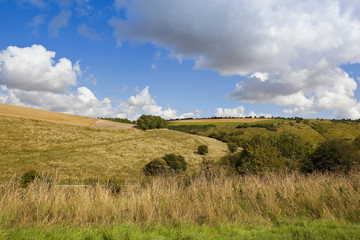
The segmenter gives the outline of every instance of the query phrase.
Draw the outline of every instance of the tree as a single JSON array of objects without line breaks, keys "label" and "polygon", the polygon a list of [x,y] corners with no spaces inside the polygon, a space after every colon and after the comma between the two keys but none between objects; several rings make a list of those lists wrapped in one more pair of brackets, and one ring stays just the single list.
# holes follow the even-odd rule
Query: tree
[{"label": "tree", "polygon": [[162,118],[159,116],[146,115],[142,115],[137,121],[137,127],[143,130],[159,128],[166,128],[167,126],[167,121]]}]

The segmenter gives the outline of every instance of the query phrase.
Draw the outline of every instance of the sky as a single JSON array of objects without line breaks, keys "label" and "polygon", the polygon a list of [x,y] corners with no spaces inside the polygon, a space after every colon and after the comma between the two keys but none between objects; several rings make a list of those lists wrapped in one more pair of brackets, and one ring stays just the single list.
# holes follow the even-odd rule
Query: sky
[{"label": "sky", "polygon": [[92,117],[117,117],[135,120],[142,114],[158,115],[166,119],[174,118],[269,116],[316,118],[360,118],[359,86],[360,74],[360,2],[356,0],[201,0],[49,0],[0,0],[0,103],[30,107]]}]

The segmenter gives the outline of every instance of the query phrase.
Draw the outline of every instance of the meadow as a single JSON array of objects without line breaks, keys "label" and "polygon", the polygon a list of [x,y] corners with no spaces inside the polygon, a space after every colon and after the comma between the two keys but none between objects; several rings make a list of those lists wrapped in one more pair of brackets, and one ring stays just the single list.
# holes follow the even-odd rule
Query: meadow
[{"label": "meadow", "polygon": [[[213,122],[194,125],[169,125],[186,132],[163,129],[142,131],[138,129],[118,130],[97,129],[90,127],[94,120],[82,119],[77,116],[65,115],[66,122],[57,122],[64,116],[58,115],[47,122],[46,115],[51,113],[43,113],[38,119],[6,115],[0,117],[0,239],[220,239],[360,239],[360,173],[356,168],[349,172],[325,172],[301,173],[297,171],[267,172],[240,175],[220,163],[221,158],[231,153],[225,144],[229,140],[245,143],[255,135],[266,136],[279,136],[284,133],[290,132],[300,136],[315,147],[324,140],[335,138],[352,143],[360,134],[360,123],[351,121],[311,120],[303,121],[275,119],[244,123],[217,124]],[[145,176],[142,169],[147,163],[168,153],[181,154],[188,164],[188,169],[183,173],[172,172],[158,176]],[[21,181],[21,176],[33,168],[42,175],[26,186]],[[205,155],[198,155],[197,147],[203,144],[208,145],[209,153]],[[269,129],[266,124],[272,124]]]},{"label": "meadow", "polygon": [[168,237],[172,239],[215,239],[221,235],[229,239],[274,239],[278,237],[286,239],[355,239],[360,236],[360,188],[360,175],[357,171],[349,175],[335,174],[312,174],[307,176],[296,174],[269,174],[265,176],[231,176],[218,171],[211,171],[209,169],[194,177],[182,176],[155,177],[139,184],[124,184],[119,187],[98,185],[73,188],[57,186],[56,180],[47,181],[38,179],[25,189],[13,180],[0,187],[0,234],[7,239],[14,239],[18,236],[43,236],[35,239],[45,239],[50,236],[57,240],[66,233],[72,239],[81,236],[85,239],[150,239],[164,239]]}]

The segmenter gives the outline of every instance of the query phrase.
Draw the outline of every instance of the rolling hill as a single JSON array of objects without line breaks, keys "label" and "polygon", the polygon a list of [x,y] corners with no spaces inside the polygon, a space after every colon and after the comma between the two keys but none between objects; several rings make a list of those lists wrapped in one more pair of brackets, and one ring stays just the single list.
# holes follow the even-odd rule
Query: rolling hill
[{"label": "rolling hill", "polygon": [[142,167],[151,160],[169,153],[181,154],[189,164],[189,171],[195,170],[204,158],[196,153],[198,145],[206,143],[209,147],[209,153],[206,159],[217,159],[227,153],[227,145],[214,139],[165,129],[144,131],[133,128],[127,129],[101,129],[90,127],[96,123],[97,119],[83,117],[40,110],[0,104],[0,170],[0,181],[5,181],[16,175],[18,176],[31,169],[56,174],[62,183],[84,183],[97,180],[104,181],[111,179],[130,181],[142,177]]}]

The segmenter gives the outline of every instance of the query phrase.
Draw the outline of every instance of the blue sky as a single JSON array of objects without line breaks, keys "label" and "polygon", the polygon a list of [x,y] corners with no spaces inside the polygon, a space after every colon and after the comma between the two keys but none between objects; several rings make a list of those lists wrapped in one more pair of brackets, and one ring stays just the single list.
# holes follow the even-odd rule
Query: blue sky
[{"label": "blue sky", "polygon": [[289,1],[285,4],[279,0],[265,2],[258,0],[225,0],[221,1],[207,0],[113,0],[105,1],[83,0],[50,1],[40,0],[0,0],[0,103],[12,104],[93,117],[123,117],[135,119],[142,114],[160,115],[165,118],[227,116],[241,117],[251,115],[282,116],[289,117],[298,116],[318,118],[360,118],[358,79],[360,75],[360,4],[355,1],[339,1],[335,0],[319,1]]}]

